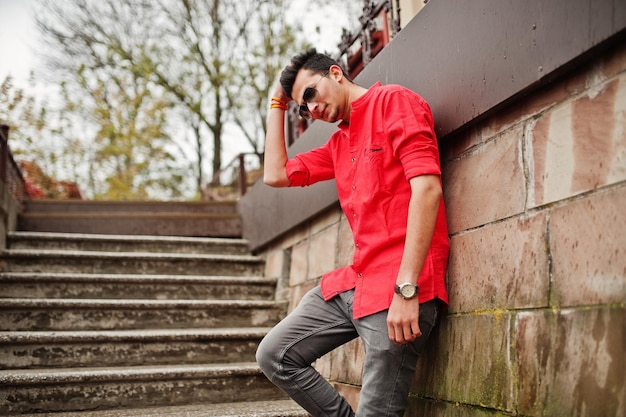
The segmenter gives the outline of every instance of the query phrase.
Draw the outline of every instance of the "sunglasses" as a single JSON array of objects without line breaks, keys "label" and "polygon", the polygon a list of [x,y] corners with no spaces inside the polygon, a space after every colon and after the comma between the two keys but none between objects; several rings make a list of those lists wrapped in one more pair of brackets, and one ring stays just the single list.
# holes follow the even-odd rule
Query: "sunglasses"
[{"label": "sunglasses", "polygon": [[314,102],[318,99],[319,93],[317,89],[315,88],[318,83],[324,78],[328,76],[329,72],[330,71],[326,71],[314,85],[305,89],[303,95],[303,100],[304,104],[299,105],[299,115],[304,118],[308,119],[312,119],[313,117],[308,107],[308,103]]}]

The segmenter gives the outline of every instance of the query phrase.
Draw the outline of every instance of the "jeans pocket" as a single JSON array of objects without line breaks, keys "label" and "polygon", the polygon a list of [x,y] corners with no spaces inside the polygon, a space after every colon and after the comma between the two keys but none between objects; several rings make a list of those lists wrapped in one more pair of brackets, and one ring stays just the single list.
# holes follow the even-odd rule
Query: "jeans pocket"
[{"label": "jeans pocket", "polygon": [[426,339],[430,336],[430,334],[436,325],[439,316],[441,303],[438,299],[434,299],[420,306],[420,316],[419,323],[422,334],[421,338]]},{"label": "jeans pocket", "polygon": [[339,296],[342,301],[349,312],[352,313],[352,308],[354,300],[354,289],[352,289],[343,292],[339,294]]}]

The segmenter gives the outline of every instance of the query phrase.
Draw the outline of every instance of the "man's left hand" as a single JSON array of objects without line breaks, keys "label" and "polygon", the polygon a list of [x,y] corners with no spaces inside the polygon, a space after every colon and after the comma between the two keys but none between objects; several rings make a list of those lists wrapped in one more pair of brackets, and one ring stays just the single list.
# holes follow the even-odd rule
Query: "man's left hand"
[{"label": "man's left hand", "polygon": [[398,295],[394,295],[391,305],[388,311],[387,322],[389,337],[392,341],[398,344],[404,344],[409,343],[421,336],[421,331],[419,327],[419,306],[418,297],[409,300],[405,299]]}]

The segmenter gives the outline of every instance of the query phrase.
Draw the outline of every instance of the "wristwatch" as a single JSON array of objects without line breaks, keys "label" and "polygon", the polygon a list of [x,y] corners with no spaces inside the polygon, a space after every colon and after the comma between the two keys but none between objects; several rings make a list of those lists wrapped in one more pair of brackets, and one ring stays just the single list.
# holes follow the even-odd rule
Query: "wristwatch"
[{"label": "wristwatch", "polygon": [[399,295],[403,298],[408,300],[413,298],[417,296],[419,290],[419,286],[411,283],[405,283],[398,285],[396,284],[394,287],[394,292]]}]

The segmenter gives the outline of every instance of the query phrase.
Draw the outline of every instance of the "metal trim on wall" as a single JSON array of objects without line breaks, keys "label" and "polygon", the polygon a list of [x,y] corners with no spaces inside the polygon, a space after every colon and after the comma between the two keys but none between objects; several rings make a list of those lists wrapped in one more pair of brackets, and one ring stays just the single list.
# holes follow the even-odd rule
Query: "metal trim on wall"
[{"label": "metal trim on wall", "polygon": [[[437,134],[440,140],[472,122],[488,115],[490,111],[540,87],[567,69],[592,55],[606,41],[623,38],[626,27],[626,3],[622,0],[475,0],[469,3],[463,0],[431,0],[374,59],[355,80],[359,85],[369,86],[376,82],[401,84],[419,93],[430,103],[435,118]],[[314,185],[306,189],[273,189],[260,181],[240,200],[239,209],[243,218],[243,234],[255,251],[292,228],[337,203],[337,196],[333,181]],[[316,121],[289,150],[290,156],[323,144],[336,127]]]}]

